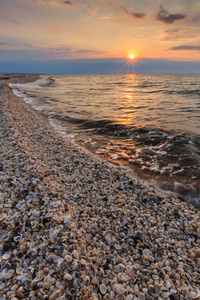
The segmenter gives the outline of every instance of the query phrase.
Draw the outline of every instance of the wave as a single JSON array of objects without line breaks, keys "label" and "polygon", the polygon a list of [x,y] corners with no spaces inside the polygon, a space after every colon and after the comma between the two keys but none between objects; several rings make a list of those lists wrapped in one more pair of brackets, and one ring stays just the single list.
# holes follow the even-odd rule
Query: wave
[{"label": "wave", "polygon": [[[193,90],[168,90],[168,88],[162,89],[157,88],[156,90],[148,90],[143,93],[148,94],[156,94],[161,93],[171,95],[187,95],[185,96],[190,95],[198,96],[200,95],[200,91],[199,89]],[[146,87],[144,86],[140,86],[140,88],[148,88],[148,86]]]},{"label": "wave", "polygon": [[[26,91],[29,91],[36,88],[43,88],[48,85],[52,85],[54,81],[54,79],[50,77],[45,75],[41,75],[40,78],[33,82],[25,83],[18,83],[14,84],[10,83],[9,85],[12,89],[14,94],[19,97],[20,97],[27,103],[33,106],[35,110],[43,111],[43,109],[39,106],[35,103],[37,103],[37,99],[33,96],[33,98],[30,94],[30,91],[27,95]],[[43,97],[43,101],[45,102],[45,97]]]},{"label": "wave", "polygon": [[139,143],[154,146],[159,145],[160,148],[166,146],[164,143],[169,139],[171,144],[176,148],[177,154],[181,153],[183,145],[193,144],[193,148],[196,145],[198,148],[200,145],[199,138],[199,134],[186,133],[182,133],[178,131],[169,131],[161,129],[144,126],[128,126],[123,124],[119,124],[114,120],[104,119],[96,120],[90,119],[80,118],[58,114],[51,113],[51,117],[56,119],[73,125],[77,125],[77,129],[93,129],[96,133],[104,135],[112,136],[127,137],[133,136],[137,138],[137,141],[141,141]]},{"label": "wave", "polygon": [[64,115],[55,114],[51,114],[51,117],[53,117],[58,120],[75,125],[76,125],[81,129],[93,129],[96,133],[105,135],[114,136],[129,137],[131,133],[136,135],[141,134],[147,134],[152,130],[146,127],[126,127],[128,126],[122,124],[118,124],[113,120],[108,120],[104,119],[98,120],[91,120],[80,118],[72,117]]},{"label": "wave", "polygon": [[180,199],[184,201],[192,204],[196,207],[200,208],[200,190],[198,186],[194,186],[193,184],[185,184],[178,182],[174,181],[176,182],[170,183],[169,181],[166,181],[162,182],[157,182],[152,183],[153,186],[157,186],[163,190],[165,191],[165,193],[172,196]]},{"label": "wave", "polygon": [[166,94],[173,94],[188,95],[200,95],[200,91],[199,89],[193,90],[189,90],[185,89],[187,90],[181,90],[175,91],[177,90],[172,90],[166,91],[168,90],[162,91]]},{"label": "wave", "polygon": [[9,84],[12,88],[16,89],[14,88],[23,89],[21,90],[26,89],[30,89],[28,88],[32,89],[34,87],[44,87],[44,86],[52,84],[54,81],[54,79],[45,75],[41,75],[40,78],[33,82],[25,83],[21,84],[23,83]]}]

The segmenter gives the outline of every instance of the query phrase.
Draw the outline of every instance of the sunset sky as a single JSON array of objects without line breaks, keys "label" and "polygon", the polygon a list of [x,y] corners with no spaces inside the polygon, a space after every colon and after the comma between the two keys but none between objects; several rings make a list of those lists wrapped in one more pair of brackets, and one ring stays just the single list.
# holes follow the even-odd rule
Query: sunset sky
[{"label": "sunset sky", "polygon": [[0,0],[0,62],[19,61],[25,60],[29,61],[79,59],[96,59],[125,58],[133,53],[139,59],[155,59],[177,61],[200,61],[200,0],[170,0],[166,1],[156,0],[126,0],[122,1],[114,0],[109,1],[99,0]]}]

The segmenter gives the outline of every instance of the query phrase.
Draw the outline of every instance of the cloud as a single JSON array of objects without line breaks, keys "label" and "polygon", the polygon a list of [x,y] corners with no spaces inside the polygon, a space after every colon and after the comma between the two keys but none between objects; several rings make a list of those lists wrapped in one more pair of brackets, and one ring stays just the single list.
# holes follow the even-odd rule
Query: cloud
[{"label": "cloud", "polygon": [[[110,52],[106,51],[101,51],[86,49],[83,49],[79,50],[75,50],[75,53],[86,54],[93,54],[97,55],[100,54],[98,55],[107,54]],[[73,49],[72,53],[74,51]]]},{"label": "cloud", "polygon": [[68,5],[73,6],[74,5],[71,1],[65,0],[67,1],[63,1],[64,6],[65,5]]},{"label": "cloud", "polygon": [[173,29],[164,31],[162,35],[161,36],[161,40],[166,41],[175,41],[185,39],[189,39],[194,38],[199,36],[199,34],[194,32],[190,32],[192,31],[184,28],[179,29],[177,28],[175,29]]},{"label": "cloud", "polygon": [[101,51],[89,49],[80,49],[72,48],[62,47],[58,47],[56,44],[55,46],[53,45],[45,46],[45,47],[41,45],[34,45],[35,48],[40,49],[45,49],[49,51],[50,50],[53,54],[53,52],[55,53],[78,54],[91,54],[98,55],[107,54],[110,52],[105,51]]},{"label": "cloud", "polygon": [[0,42],[0,50],[4,52],[1,53],[6,57],[12,58],[13,56],[16,57],[16,56],[20,58],[24,57],[30,59],[46,59],[77,58],[82,57],[82,58],[90,56],[90,55],[94,57],[100,57],[110,53],[108,52],[99,50],[83,48],[77,48],[69,47],[65,45],[61,44],[36,44],[22,43],[18,42],[16,43],[12,43]]},{"label": "cloud", "polygon": [[169,29],[171,30],[167,30],[164,32],[169,33],[173,33],[181,31],[180,29]]},{"label": "cloud", "polygon": [[121,6],[121,3],[115,3],[108,1],[104,1],[105,4],[111,6],[115,7],[120,11],[126,14],[127,15],[132,17],[141,19],[145,17],[147,15],[143,13],[133,12],[128,11],[126,8]]},{"label": "cloud", "polygon": [[62,45],[64,44],[49,44],[45,45],[39,44],[24,44],[24,46],[41,51],[45,51],[57,53],[67,53],[80,54],[78,53],[85,54],[89,54],[87,53],[94,54],[107,54],[110,52],[105,51],[101,51],[90,49],[76,49],[78,48],[66,47]]},{"label": "cloud", "polygon": [[4,42],[0,42],[0,46],[6,46],[10,44]]},{"label": "cloud", "polygon": [[168,50],[180,51],[178,50],[183,50],[196,51],[200,51],[200,45],[180,45],[178,46],[172,47]]},{"label": "cloud", "polygon": [[113,6],[111,5],[116,5],[116,4],[109,1],[105,1],[103,2],[107,5]]},{"label": "cloud", "polygon": [[129,16],[132,16],[133,17],[142,19],[143,18],[147,15],[146,14],[140,13],[136,13],[130,12],[125,8],[121,8],[122,11]]},{"label": "cloud", "polygon": [[175,22],[176,21],[184,19],[187,16],[183,14],[171,14],[166,11],[163,7],[164,6],[160,6],[160,9],[155,19],[162,22],[167,24],[171,24]]},{"label": "cloud", "polygon": [[11,23],[17,25],[21,25],[22,23],[21,22],[10,15],[4,15],[0,14],[0,20],[2,20],[8,23]]},{"label": "cloud", "polygon": [[63,0],[65,1],[61,0],[38,0],[38,4],[43,5],[57,6],[61,6],[65,5],[72,6],[74,5],[72,1],[68,0]]}]

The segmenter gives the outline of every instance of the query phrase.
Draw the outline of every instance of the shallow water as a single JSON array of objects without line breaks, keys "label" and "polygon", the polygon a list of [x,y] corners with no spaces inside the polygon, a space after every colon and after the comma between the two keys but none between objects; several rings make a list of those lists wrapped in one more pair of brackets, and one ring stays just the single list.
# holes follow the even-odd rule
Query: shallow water
[{"label": "shallow water", "polygon": [[23,97],[25,101],[47,114],[52,125],[90,151],[115,164],[119,164],[128,167],[141,178],[155,183],[167,191],[173,191],[186,200],[200,203],[200,75],[69,75],[60,75],[56,76],[44,76],[39,80],[33,83],[12,85],[16,94]]}]

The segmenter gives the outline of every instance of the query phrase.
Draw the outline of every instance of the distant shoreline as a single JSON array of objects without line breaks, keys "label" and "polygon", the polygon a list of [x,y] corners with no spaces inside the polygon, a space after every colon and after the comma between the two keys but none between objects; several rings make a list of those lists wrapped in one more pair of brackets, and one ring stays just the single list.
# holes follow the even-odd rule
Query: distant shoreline
[{"label": "distant shoreline", "polygon": [[0,73],[0,84],[2,85],[4,83],[23,83],[32,82],[38,79],[41,76],[38,74],[31,74],[13,73]]},{"label": "distant shoreline", "polygon": [[137,58],[133,61],[130,61],[130,59],[124,58],[98,58],[96,59],[76,59],[34,60],[35,61],[28,60],[8,61],[0,62],[0,68],[1,72],[5,72],[10,73],[15,72],[28,74],[30,73],[35,74],[39,74],[54,75],[52,74],[68,75],[77,74],[75,75],[92,74],[170,74],[200,74],[200,61],[191,61],[160,59]]}]

